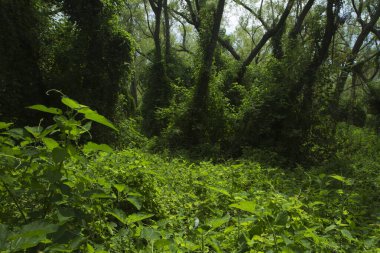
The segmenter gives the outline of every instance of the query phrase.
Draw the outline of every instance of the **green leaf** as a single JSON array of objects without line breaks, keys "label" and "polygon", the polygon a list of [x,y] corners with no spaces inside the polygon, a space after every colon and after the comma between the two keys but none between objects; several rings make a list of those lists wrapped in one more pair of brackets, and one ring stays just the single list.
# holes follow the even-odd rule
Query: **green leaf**
[{"label": "green leaf", "polygon": [[26,107],[26,108],[35,110],[49,113],[53,114],[60,115],[62,114],[62,110],[57,108],[51,107],[47,107],[43,105],[39,104],[31,106]]},{"label": "green leaf", "polygon": [[29,137],[31,137],[31,135],[23,128],[13,128],[15,129],[11,129],[7,131],[6,130],[6,134],[11,137],[18,140],[24,140]]},{"label": "green leaf", "polygon": [[66,150],[62,148],[58,147],[56,148],[54,148],[52,152],[53,161],[56,163],[60,163],[62,162],[69,156]]},{"label": "green leaf", "polygon": [[285,226],[288,220],[288,216],[287,212],[283,211],[282,211],[278,213],[275,219],[275,224],[278,225]]},{"label": "green leaf", "polygon": [[43,131],[43,127],[39,126],[33,127],[27,126],[23,127],[36,138],[38,138],[42,131]]},{"label": "green leaf", "polygon": [[206,186],[207,188],[213,191],[220,193],[229,197],[231,197],[231,196],[228,192],[227,190],[219,188],[212,186]]},{"label": "green leaf", "polygon": [[112,211],[108,212],[107,213],[111,215],[124,224],[128,223],[127,222],[127,217],[126,215],[122,210],[118,209],[113,209]]},{"label": "green leaf", "polygon": [[88,153],[98,151],[110,152],[109,153],[113,152],[112,148],[105,144],[98,144],[91,142],[89,142],[85,144],[83,148],[83,152],[87,154]]},{"label": "green leaf", "polygon": [[59,143],[54,140],[55,139],[44,137],[46,138],[42,138],[42,140],[48,149],[48,150],[52,150],[58,147],[59,147]]},{"label": "green leaf", "polygon": [[0,122],[0,129],[5,129],[11,126],[12,125],[14,124],[12,123]]},{"label": "green leaf", "polygon": [[91,195],[91,198],[94,199],[111,199],[115,198],[114,194],[110,195],[111,194],[101,193],[95,193]]},{"label": "green leaf", "polygon": [[227,214],[227,215],[221,218],[216,218],[210,219],[205,223],[208,225],[213,229],[219,228],[220,227],[226,223],[230,220],[230,215]]},{"label": "green leaf", "polygon": [[54,224],[50,224],[42,221],[36,221],[29,224],[23,226],[19,232],[14,234],[7,239],[10,241],[10,248],[12,248],[12,251],[18,251],[27,249],[35,246],[41,243],[47,243],[51,241],[46,239],[48,234],[56,232],[58,228],[58,226]]},{"label": "green leaf", "polygon": [[334,224],[331,225],[325,228],[324,232],[326,233],[332,230],[336,229],[337,226]]},{"label": "green leaf", "polygon": [[194,251],[200,248],[200,246],[190,241],[185,241],[183,245],[185,248],[191,251],[196,252]]},{"label": "green leaf", "polygon": [[126,185],[124,184],[112,184],[112,186],[120,193],[122,192],[126,189]]},{"label": "green leaf", "polygon": [[350,183],[349,182],[349,180],[342,176],[336,175],[330,175],[330,177],[335,179],[346,184]]},{"label": "green leaf", "polygon": [[[154,245],[156,246],[154,247],[158,247],[157,248],[162,250],[162,252],[164,252],[163,250],[169,250],[169,248],[172,244],[172,241],[167,239],[159,239],[161,240],[157,240]],[[173,252],[172,250],[171,252]]]},{"label": "green leaf", "polygon": [[127,198],[127,199],[132,205],[136,207],[137,210],[141,210],[142,204],[142,203],[141,199],[135,196],[130,196],[128,197]]},{"label": "green leaf", "polygon": [[107,119],[103,116],[94,111],[86,113],[84,115],[85,118],[93,121],[111,128],[115,130],[116,131],[118,131],[118,129]]},{"label": "green leaf", "polygon": [[140,221],[154,216],[153,214],[137,213],[133,214],[132,214],[128,216],[126,220],[128,225],[129,224],[134,223]]},{"label": "green leaf", "polygon": [[79,103],[74,100],[67,97],[62,97],[61,102],[70,108],[75,110],[79,110],[83,108],[87,107],[87,106],[79,104]]},{"label": "green leaf", "polygon": [[87,252],[90,253],[95,253],[95,249],[89,244],[87,242],[86,249],[87,247]]},{"label": "green leaf", "polygon": [[293,244],[294,242],[294,241],[288,238],[285,234],[281,234],[281,236],[284,242],[287,246]]},{"label": "green leaf", "polygon": [[350,241],[353,240],[355,240],[349,231],[345,229],[343,229],[340,231],[344,238],[345,238]]},{"label": "green leaf", "polygon": [[161,237],[159,233],[155,230],[153,228],[145,227],[144,227],[141,232],[141,237],[149,241],[156,241],[160,239]]},{"label": "green leaf", "polygon": [[58,210],[57,214],[58,222],[59,220],[59,225],[63,225],[64,224],[68,221],[72,220],[73,219],[75,214],[73,213],[75,212],[70,213],[71,210],[66,211],[68,210],[62,209],[64,210]]},{"label": "green leaf", "polygon": [[238,203],[232,204],[229,206],[232,207],[245,211],[252,213],[256,213],[255,212],[256,203],[253,201],[243,201]]},{"label": "green leaf", "polygon": [[55,132],[59,130],[56,130],[57,126],[58,128],[57,124],[53,124],[55,125],[51,125],[45,128],[40,135],[41,138],[46,137],[46,136]]},{"label": "green leaf", "polygon": [[221,253],[223,252],[219,244],[221,244],[214,238],[208,238],[207,241],[207,243],[211,245],[211,246],[215,251],[217,253]]}]

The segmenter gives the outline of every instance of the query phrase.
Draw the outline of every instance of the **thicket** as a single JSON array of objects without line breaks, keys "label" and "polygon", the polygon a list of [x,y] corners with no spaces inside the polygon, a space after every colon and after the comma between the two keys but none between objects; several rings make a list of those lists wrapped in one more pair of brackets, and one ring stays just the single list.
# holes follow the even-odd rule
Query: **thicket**
[{"label": "thicket", "polygon": [[340,125],[336,136],[341,149],[333,165],[315,167],[307,171],[300,167],[290,170],[264,166],[251,159],[226,161],[218,164],[208,161],[195,163],[181,158],[171,158],[150,154],[138,149],[128,149],[118,152],[114,151],[107,145],[81,139],[91,136],[91,123],[98,123],[117,130],[113,124],[95,111],[63,95],[61,100],[65,110],[36,104],[28,108],[53,115],[54,124],[11,128],[13,124],[1,122],[0,225],[0,251],[5,252],[71,252],[75,251],[88,252],[327,252],[376,252],[380,247],[378,218],[380,203],[378,196],[379,188],[379,165],[380,139],[375,133],[347,125]]},{"label": "thicket", "polygon": [[199,157],[238,157],[250,148],[268,150],[286,158],[290,164],[319,164],[335,157],[338,147],[334,140],[337,123],[342,121],[363,127],[369,127],[378,131],[379,84],[378,79],[379,62],[378,43],[378,23],[380,8],[376,1],[358,2],[327,0],[323,2],[290,0],[283,5],[263,3],[256,7],[238,0],[233,4],[245,11],[234,33],[227,34],[224,15],[228,14],[224,0],[204,2],[188,1],[182,5],[175,1],[157,0],[141,3],[134,1],[72,1],[68,0],[26,1],[1,1],[1,55],[0,64],[1,101],[0,112],[4,121],[11,121],[20,126],[39,119],[44,115],[25,111],[24,106],[37,103],[55,106],[54,96],[44,96],[47,90],[56,89],[92,107],[125,129],[122,134],[105,136],[103,129],[94,129],[94,138],[119,147],[126,146],[124,135],[129,135],[130,131],[141,132],[153,140],[150,146],[160,150],[186,150]]},{"label": "thicket", "polygon": [[[286,1],[202,0],[127,0],[0,0],[0,252],[376,252],[380,250],[379,210],[380,98],[379,2],[374,0],[290,0]],[[231,6],[239,15],[239,20],[229,19]],[[239,22],[231,32],[233,20]]]}]

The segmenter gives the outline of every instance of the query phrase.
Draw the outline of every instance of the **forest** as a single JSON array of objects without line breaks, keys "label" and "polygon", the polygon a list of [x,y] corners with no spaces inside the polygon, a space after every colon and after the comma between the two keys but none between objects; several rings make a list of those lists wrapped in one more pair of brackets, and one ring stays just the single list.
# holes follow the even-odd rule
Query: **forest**
[{"label": "forest", "polygon": [[380,252],[380,2],[375,0],[0,0],[0,252],[116,252],[227,253]]}]

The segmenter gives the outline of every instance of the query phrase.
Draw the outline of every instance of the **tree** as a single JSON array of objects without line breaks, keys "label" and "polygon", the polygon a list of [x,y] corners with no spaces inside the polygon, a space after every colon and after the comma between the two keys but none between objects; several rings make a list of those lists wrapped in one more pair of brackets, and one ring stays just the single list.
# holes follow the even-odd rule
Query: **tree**
[{"label": "tree", "polygon": [[39,64],[41,47],[40,34],[45,30],[46,16],[45,18],[37,7],[46,8],[46,6],[39,1],[15,0],[5,0],[0,2],[0,23],[1,21],[0,31],[0,116],[8,120],[15,120],[21,124],[25,124],[39,117],[35,113],[25,114],[24,107],[33,104],[46,102],[45,97],[46,88],[43,82],[43,78]]},{"label": "tree", "polygon": [[[156,110],[159,108],[165,107],[169,105],[170,95],[170,82],[167,75],[166,64],[168,63],[170,56],[170,29],[168,17],[167,2],[166,0],[149,0],[150,7],[154,14],[154,28],[150,26],[148,15],[147,16],[148,27],[154,42],[154,56],[152,65],[150,67],[147,88],[143,98],[143,105],[142,109],[143,121],[143,127],[145,132],[149,136],[159,135],[162,129],[165,125],[165,123],[157,119],[156,114]],[[165,15],[164,22],[165,20],[165,58],[162,53],[161,40],[161,32],[162,14],[163,10]],[[147,8],[145,1],[145,8]]]}]

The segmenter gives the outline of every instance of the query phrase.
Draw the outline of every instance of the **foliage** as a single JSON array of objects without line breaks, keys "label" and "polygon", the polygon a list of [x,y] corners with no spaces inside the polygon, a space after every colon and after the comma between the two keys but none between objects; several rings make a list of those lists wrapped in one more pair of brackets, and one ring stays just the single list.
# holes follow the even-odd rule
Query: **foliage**
[{"label": "foliage", "polygon": [[[5,1],[1,3],[2,7],[1,18],[6,25],[2,26],[1,51],[3,56],[0,69],[1,91],[2,103],[0,112],[9,119],[9,112],[14,112],[12,116],[16,117],[18,123],[26,124],[32,120],[36,120],[42,115],[30,112],[26,118],[24,108],[28,104],[39,103],[55,105],[55,100],[46,98],[45,91],[49,89],[60,89],[66,94],[89,105],[108,117],[114,120],[119,117],[125,118],[131,115],[135,109],[135,105],[129,93],[130,71],[130,64],[133,60],[134,48],[134,43],[129,33],[120,26],[118,17],[120,6],[120,1],[95,1],[91,3],[84,1],[34,1]],[[101,131],[96,131],[95,137],[102,137]]]},{"label": "foliage", "polygon": [[[39,6],[42,8],[45,4],[40,1],[11,1],[7,0],[0,3],[0,21],[2,24],[0,28],[0,52],[1,56],[0,61],[0,114],[6,120],[13,120],[13,117],[20,117],[23,113],[23,107],[35,103],[44,103],[43,91],[46,90],[42,83],[42,74],[39,65],[39,60],[42,44],[39,38],[40,34],[44,31],[47,20],[38,10]],[[26,124],[32,119],[39,115],[35,113],[31,113],[20,119],[21,123]]]},{"label": "foliage", "polygon": [[364,132],[358,128],[340,126],[337,136],[341,144],[337,164],[314,168],[307,172],[301,167],[290,170],[263,166],[253,160],[237,160],[216,164],[209,161],[196,163],[179,158],[168,158],[143,152],[138,149],[126,149],[117,153],[106,145],[85,141],[80,137],[90,136],[91,121],[114,128],[113,124],[89,108],[67,97],[62,97],[61,101],[66,107],[66,111],[37,104],[28,108],[51,114],[55,123],[47,127],[40,126],[11,129],[12,123],[1,123],[1,150],[0,249],[5,252],[27,251],[60,252],[82,251],[87,252],[320,252],[374,252],[380,248],[378,220],[378,167],[379,138],[371,132]]}]

